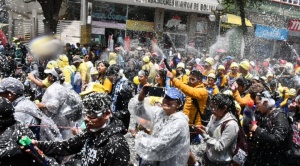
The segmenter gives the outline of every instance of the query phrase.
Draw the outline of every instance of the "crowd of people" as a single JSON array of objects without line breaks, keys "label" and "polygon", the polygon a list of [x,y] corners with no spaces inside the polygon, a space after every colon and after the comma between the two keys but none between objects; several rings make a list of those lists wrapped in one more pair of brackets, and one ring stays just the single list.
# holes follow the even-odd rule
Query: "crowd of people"
[{"label": "crowd of people", "polygon": [[[27,136],[31,139],[31,143],[40,153],[49,165],[97,165],[126,166],[130,165],[149,166],[197,166],[201,165],[216,166],[229,166],[233,164],[254,166],[277,165],[300,165],[300,137],[299,132],[300,112],[300,57],[294,63],[283,59],[266,59],[262,62],[251,59],[242,59],[223,53],[213,56],[199,56],[172,52],[166,56],[154,48],[136,47],[126,50],[121,46],[111,50],[107,48],[101,49],[99,45],[92,46],[67,43],[63,54],[44,57],[32,55],[25,47],[17,59],[15,47],[7,46],[6,51],[1,52],[0,111],[0,165],[44,165],[40,158],[36,158],[32,149],[22,146],[19,140]],[[290,143],[296,143],[296,147],[290,149]]]}]

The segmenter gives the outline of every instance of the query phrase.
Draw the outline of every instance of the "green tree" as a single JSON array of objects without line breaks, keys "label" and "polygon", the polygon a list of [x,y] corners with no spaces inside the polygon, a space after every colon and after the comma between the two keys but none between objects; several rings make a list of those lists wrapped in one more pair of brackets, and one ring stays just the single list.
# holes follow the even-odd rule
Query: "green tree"
[{"label": "green tree", "polygon": [[[222,2],[225,8],[224,11],[226,13],[232,13],[240,15],[241,19],[242,26],[241,27],[244,40],[247,40],[247,34],[246,17],[245,9],[246,7],[251,8],[258,8],[264,1],[268,1],[266,0],[223,0]],[[249,50],[249,48],[246,44],[245,49],[245,54],[248,54]]]}]

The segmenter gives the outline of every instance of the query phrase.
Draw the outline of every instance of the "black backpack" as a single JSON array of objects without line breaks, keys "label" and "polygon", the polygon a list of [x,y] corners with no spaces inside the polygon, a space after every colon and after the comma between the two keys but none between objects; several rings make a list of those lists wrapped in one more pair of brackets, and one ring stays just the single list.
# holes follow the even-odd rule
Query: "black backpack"
[{"label": "black backpack", "polygon": [[199,105],[197,99],[193,98],[192,97],[192,101],[195,106],[197,110],[193,121],[193,124],[195,124],[196,119],[198,115],[199,112],[201,119],[201,121],[202,125],[207,126],[207,125],[210,120],[211,115],[212,115],[210,107],[210,103],[211,101],[212,95],[208,93],[208,97],[206,102],[206,106],[204,110],[204,113],[203,114],[201,113]]}]

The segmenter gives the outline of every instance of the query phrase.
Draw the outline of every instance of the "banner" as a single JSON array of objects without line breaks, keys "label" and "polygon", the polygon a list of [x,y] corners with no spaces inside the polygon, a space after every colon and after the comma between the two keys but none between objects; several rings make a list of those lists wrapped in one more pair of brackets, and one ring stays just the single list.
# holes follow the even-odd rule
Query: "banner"
[{"label": "banner", "polygon": [[291,18],[288,28],[288,30],[295,31],[299,31],[300,33],[300,20],[292,20]]},{"label": "banner", "polygon": [[276,40],[287,40],[288,32],[288,30],[287,29],[283,29],[268,27],[269,26],[256,25],[256,27],[255,36],[258,37],[269,39]]}]

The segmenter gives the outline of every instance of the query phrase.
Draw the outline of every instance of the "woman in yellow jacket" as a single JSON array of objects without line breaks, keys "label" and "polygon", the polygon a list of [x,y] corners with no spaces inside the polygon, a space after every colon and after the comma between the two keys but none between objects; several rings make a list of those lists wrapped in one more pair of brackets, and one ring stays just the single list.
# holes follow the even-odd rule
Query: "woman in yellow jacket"
[{"label": "woman in yellow jacket", "polygon": [[185,84],[188,84],[188,76],[186,74],[185,70],[185,66],[183,62],[179,62],[181,63],[178,63],[176,67],[176,71],[174,70],[172,70],[173,76],[174,74],[176,78]]},{"label": "woman in yellow jacket", "polygon": [[107,68],[110,66],[108,62],[103,60],[104,61],[100,61],[97,65],[97,69],[99,74],[98,76],[98,80],[100,84],[104,86],[105,92],[110,93],[112,89],[112,84],[109,79],[105,76]]}]

